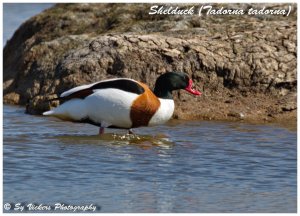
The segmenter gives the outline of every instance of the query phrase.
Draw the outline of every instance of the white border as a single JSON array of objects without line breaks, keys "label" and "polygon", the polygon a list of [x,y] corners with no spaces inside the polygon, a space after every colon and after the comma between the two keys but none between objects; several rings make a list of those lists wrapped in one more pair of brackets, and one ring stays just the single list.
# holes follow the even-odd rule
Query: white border
[{"label": "white border", "polygon": [[[253,0],[249,1],[241,0],[231,0],[215,1],[208,0],[196,1],[190,0],[183,2],[183,0],[167,0],[163,1],[151,0],[146,1],[144,0],[135,0],[131,1],[121,0],[101,0],[103,1],[95,0],[90,0],[87,2],[94,3],[179,3],[193,3],[197,4],[214,3],[274,3],[278,4],[283,3],[297,3],[297,0],[289,0],[271,1],[267,0],[263,1],[259,0]],[[1,0],[1,6],[0,8],[2,37],[0,43],[0,47],[2,47],[1,56],[1,85],[3,85],[3,3],[84,3],[88,3],[81,0],[67,0],[59,1],[55,0],[41,1],[37,2],[37,1],[20,0],[16,1],[12,0]],[[299,195],[300,193],[298,182],[300,175],[298,169],[300,163],[299,160],[299,147],[298,142],[299,126],[300,124],[298,120],[299,111],[297,108],[297,195]],[[299,5],[297,4],[297,51],[297,80],[299,80],[299,71],[300,67],[298,59],[299,47],[299,35],[298,31],[299,21]],[[1,141],[1,155],[3,155],[3,87],[2,89],[2,93],[0,97],[1,103],[0,108],[1,112],[1,116],[0,120],[2,127],[2,133],[0,133]],[[0,187],[1,193],[0,204],[0,208],[1,214],[3,211],[3,156],[0,163],[1,171],[1,183]],[[297,107],[299,108],[300,103],[298,99],[299,89],[297,84]],[[64,215],[66,214],[50,213],[43,213],[43,215]],[[300,202],[299,200],[299,196],[297,196],[297,212],[299,212],[299,206]],[[224,213],[213,214],[209,213],[210,214],[200,214],[203,215],[220,215]],[[9,213],[9,215],[18,215],[21,213]],[[149,216],[156,215],[156,214],[150,212]],[[120,213],[116,214],[113,215],[124,215],[124,213]],[[238,214],[239,215],[249,215],[248,213]],[[175,214],[178,215],[187,215],[187,213],[183,214]],[[174,215],[171,213],[167,213],[166,215]],[[276,215],[287,215],[285,214],[280,214],[276,213]],[[266,214],[254,214],[257,215],[268,215]],[[131,213],[129,215],[137,215]],[[199,213],[191,213],[195,215]],[[249,213],[252,215],[254,213]]]}]

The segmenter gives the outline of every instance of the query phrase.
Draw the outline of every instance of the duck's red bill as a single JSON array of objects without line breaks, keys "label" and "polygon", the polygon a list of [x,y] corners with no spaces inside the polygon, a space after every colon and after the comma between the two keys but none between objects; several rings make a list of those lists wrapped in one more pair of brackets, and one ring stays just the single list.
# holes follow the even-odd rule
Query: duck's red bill
[{"label": "duck's red bill", "polygon": [[189,83],[188,87],[185,88],[186,91],[194,95],[201,95],[202,93],[201,92],[196,90],[192,88],[193,82],[191,78],[189,81]]}]

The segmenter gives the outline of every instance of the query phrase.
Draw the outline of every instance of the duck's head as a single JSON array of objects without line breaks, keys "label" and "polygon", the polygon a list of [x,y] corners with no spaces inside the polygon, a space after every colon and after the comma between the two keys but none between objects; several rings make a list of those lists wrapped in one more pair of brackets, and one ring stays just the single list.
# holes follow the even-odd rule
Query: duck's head
[{"label": "duck's head", "polygon": [[154,91],[155,95],[160,98],[168,99],[172,99],[172,94],[171,94],[173,90],[178,90],[183,89],[190,93],[194,95],[201,95],[201,92],[198,91],[192,88],[193,83],[192,79],[189,78],[187,74],[180,72],[168,72],[164,74],[157,78]]}]

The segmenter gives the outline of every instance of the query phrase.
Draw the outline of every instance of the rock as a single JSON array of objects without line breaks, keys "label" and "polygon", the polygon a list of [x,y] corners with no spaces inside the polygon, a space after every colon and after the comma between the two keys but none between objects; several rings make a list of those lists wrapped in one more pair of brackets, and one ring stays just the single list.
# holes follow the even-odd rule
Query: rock
[{"label": "rock", "polygon": [[244,119],[245,118],[245,114],[241,113],[242,112],[230,111],[227,115],[227,116],[236,118],[240,119]]},{"label": "rock", "polygon": [[297,108],[296,104],[292,103],[288,103],[290,104],[287,104],[281,108],[283,112],[284,111],[291,111],[297,109]]},{"label": "rock", "polygon": [[[194,79],[196,87],[205,91],[201,98],[193,99],[190,95],[178,93],[175,98],[179,111],[183,106],[185,115],[176,114],[178,118],[184,118],[189,115],[200,119],[202,114],[209,119],[212,112],[206,113],[200,109],[205,103],[222,107],[224,103],[229,106],[236,106],[230,99],[231,95],[246,96],[248,101],[241,105],[255,104],[255,97],[251,97],[252,94],[268,95],[259,104],[281,101],[283,97],[296,92],[297,81],[296,70],[297,57],[296,52],[296,4],[292,4],[293,9],[289,17],[275,16],[269,16],[266,20],[253,16],[204,16],[200,18],[196,16],[180,16],[148,15],[150,4],[56,4],[53,8],[49,9],[25,22],[8,42],[4,48],[3,83],[3,103],[23,105],[27,104],[27,113],[38,114],[58,104],[48,104],[49,96],[55,96],[72,87],[114,77],[127,77],[140,80],[152,86],[159,75],[168,71],[182,71],[187,73]],[[239,8],[260,7],[280,8],[287,5],[267,4],[214,4],[215,7]],[[288,97],[286,102],[295,104],[296,97]],[[263,105],[257,105],[256,109],[265,109]],[[246,117],[237,113],[238,118]],[[210,95],[209,100],[204,95]]]}]

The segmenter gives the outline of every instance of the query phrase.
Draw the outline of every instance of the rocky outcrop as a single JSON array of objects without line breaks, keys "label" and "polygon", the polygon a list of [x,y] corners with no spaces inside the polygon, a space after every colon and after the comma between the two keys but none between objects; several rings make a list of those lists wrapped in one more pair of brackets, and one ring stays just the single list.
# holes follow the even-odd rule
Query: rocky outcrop
[{"label": "rocky outcrop", "polygon": [[[196,86],[205,94],[200,98],[195,99],[188,95],[180,92],[174,96],[179,107],[173,117],[188,119],[194,118],[209,119],[235,119],[271,121],[275,119],[296,118],[296,88],[297,84],[296,69],[296,4],[292,5],[292,10],[290,16],[240,16],[234,15],[194,16],[148,15],[150,4],[60,4],[30,19],[21,26],[4,48],[4,103],[27,105],[27,113],[37,114],[58,104],[46,102],[47,100],[72,87],[112,77],[128,77],[140,80],[152,86],[157,76],[167,71],[182,71],[187,73],[194,79]],[[261,7],[274,8],[286,8],[288,5],[260,5],[237,4],[217,5],[213,7],[240,8]],[[186,8],[190,5],[178,5]]]}]

